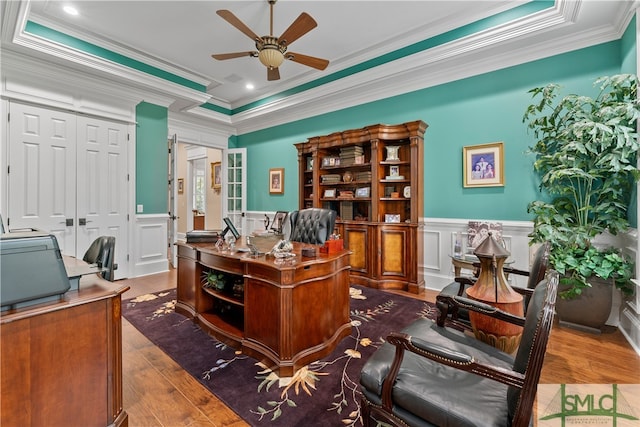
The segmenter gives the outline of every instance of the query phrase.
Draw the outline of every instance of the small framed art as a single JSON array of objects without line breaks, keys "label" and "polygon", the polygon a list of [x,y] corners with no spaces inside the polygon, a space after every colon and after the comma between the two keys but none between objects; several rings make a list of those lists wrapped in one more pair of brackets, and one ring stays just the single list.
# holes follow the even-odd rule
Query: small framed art
[{"label": "small framed art", "polygon": [[360,198],[366,198],[370,197],[370,187],[361,187],[356,189],[355,197]]},{"label": "small framed art", "polygon": [[284,168],[273,168],[269,170],[269,194],[284,194]]},{"label": "small framed art", "polygon": [[463,147],[463,181],[464,187],[477,187],[504,186],[504,148],[502,142]]},{"label": "small framed art", "polygon": [[326,198],[335,198],[336,196],[336,190],[334,189],[325,189],[323,197]]},{"label": "small framed art", "polygon": [[398,214],[385,214],[385,222],[388,223],[399,223],[400,221],[400,215]]},{"label": "small framed art", "polygon": [[221,187],[221,162],[214,162],[211,164],[212,189],[220,189]]}]

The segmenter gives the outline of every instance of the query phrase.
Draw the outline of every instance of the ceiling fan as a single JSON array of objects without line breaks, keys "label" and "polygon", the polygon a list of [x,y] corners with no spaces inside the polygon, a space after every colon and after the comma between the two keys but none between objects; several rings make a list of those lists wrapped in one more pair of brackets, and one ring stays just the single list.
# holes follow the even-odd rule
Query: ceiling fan
[{"label": "ceiling fan", "polygon": [[212,57],[217,60],[227,60],[246,56],[257,57],[263,65],[267,66],[267,79],[271,81],[280,79],[279,67],[285,59],[323,71],[329,64],[328,60],[287,51],[289,45],[317,26],[316,22],[311,16],[304,12],[278,37],[273,37],[273,7],[277,0],[267,0],[270,6],[270,35],[261,37],[255,33],[241,21],[230,10],[217,10],[217,14],[250,38],[254,40],[257,51],[251,51],[222,54],[213,54]]}]

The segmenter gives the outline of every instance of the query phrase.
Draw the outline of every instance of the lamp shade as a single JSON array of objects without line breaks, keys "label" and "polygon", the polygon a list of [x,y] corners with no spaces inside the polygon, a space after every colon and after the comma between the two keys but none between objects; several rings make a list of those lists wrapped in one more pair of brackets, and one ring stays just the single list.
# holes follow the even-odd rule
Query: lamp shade
[{"label": "lamp shade", "polygon": [[277,68],[281,65],[284,60],[284,56],[281,51],[276,48],[268,46],[265,46],[259,53],[259,59],[262,64],[270,68]]}]

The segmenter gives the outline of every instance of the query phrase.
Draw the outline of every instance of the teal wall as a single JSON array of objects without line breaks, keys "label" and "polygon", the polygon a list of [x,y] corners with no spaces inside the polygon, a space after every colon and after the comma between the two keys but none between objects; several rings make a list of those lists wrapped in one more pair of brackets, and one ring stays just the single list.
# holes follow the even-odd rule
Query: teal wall
[{"label": "teal wall", "polygon": [[[531,220],[526,208],[529,202],[539,197],[536,179],[532,171],[532,157],[525,154],[533,139],[522,120],[526,106],[532,101],[528,89],[553,82],[562,85],[566,92],[577,92],[589,95],[597,94],[591,83],[598,77],[620,72],[622,60],[622,45],[627,46],[627,52],[635,49],[635,40],[619,40],[529,63],[350,108],[279,126],[238,136],[234,141],[237,147],[247,147],[248,165],[248,210],[292,210],[298,208],[297,152],[293,144],[305,141],[310,137],[378,123],[392,124],[421,119],[430,125],[425,134],[424,185],[424,213],[426,217],[495,219],[500,220]],[[505,187],[462,188],[462,151],[464,146],[503,141],[505,143]],[[285,167],[285,195],[272,196],[267,193],[268,170],[275,167]]]},{"label": "teal wall", "polygon": [[136,119],[137,123],[136,138],[136,205],[143,205],[143,214],[149,214],[168,213],[168,192],[167,188],[168,176],[168,148],[167,144],[168,126],[168,112],[167,108],[143,102],[136,106]]},{"label": "teal wall", "polygon": [[[636,18],[634,17],[628,26],[621,40],[621,72],[626,73],[637,74],[637,60],[636,37]],[[628,218],[631,226],[637,228],[638,221],[637,204],[637,189],[634,189],[628,213]]]}]

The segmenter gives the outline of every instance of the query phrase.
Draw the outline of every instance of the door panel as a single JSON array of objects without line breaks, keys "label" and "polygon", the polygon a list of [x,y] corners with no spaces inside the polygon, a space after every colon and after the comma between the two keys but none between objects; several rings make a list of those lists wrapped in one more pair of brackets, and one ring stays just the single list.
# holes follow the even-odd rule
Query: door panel
[{"label": "door panel", "polygon": [[89,117],[78,117],[78,132],[77,151],[78,155],[77,206],[78,224],[77,241],[78,253],[83,254],[95,238],[104,235],[116,236],[116,246],[115,257],[118,268],[115,273],[116,279],[126,277],[126,264],[128,227],[127,214],[127,125]]},{"label": "door panel", "polygon": [[42,229],[55,235],[62,252],[67,255],[76,256],[75,225],[76,195],[75,191],[76,173],[76,115],[11,102],[9,107],[10,111],[9,182],[9,228],[13,230],[23,228]]},{"label": "door panel", "polygon": [[246,235],[246,229],[245,213],[246,209],[246,171],[245,167],[246,163],[246,149],[230,149],[227,151],[226,164],[223,168],[226,166],[227,174],[226,184],[223,180],[223,185],[226,185],[225,193],[226,199],[226,216],[229,217],[241,235]]},{"label": "door panel", "polygon": [[115,278],[127,277],[128,231],[127,211],[128,179],[127,125],[19,103],[10,102],[9,179],[9,228],[13,230],[21,228],[31,228],[40,229],[55,235],[63,254],[81,258],[93,240],[102,235],[112,235],[116,237],[116,261],[119,265]]}]

